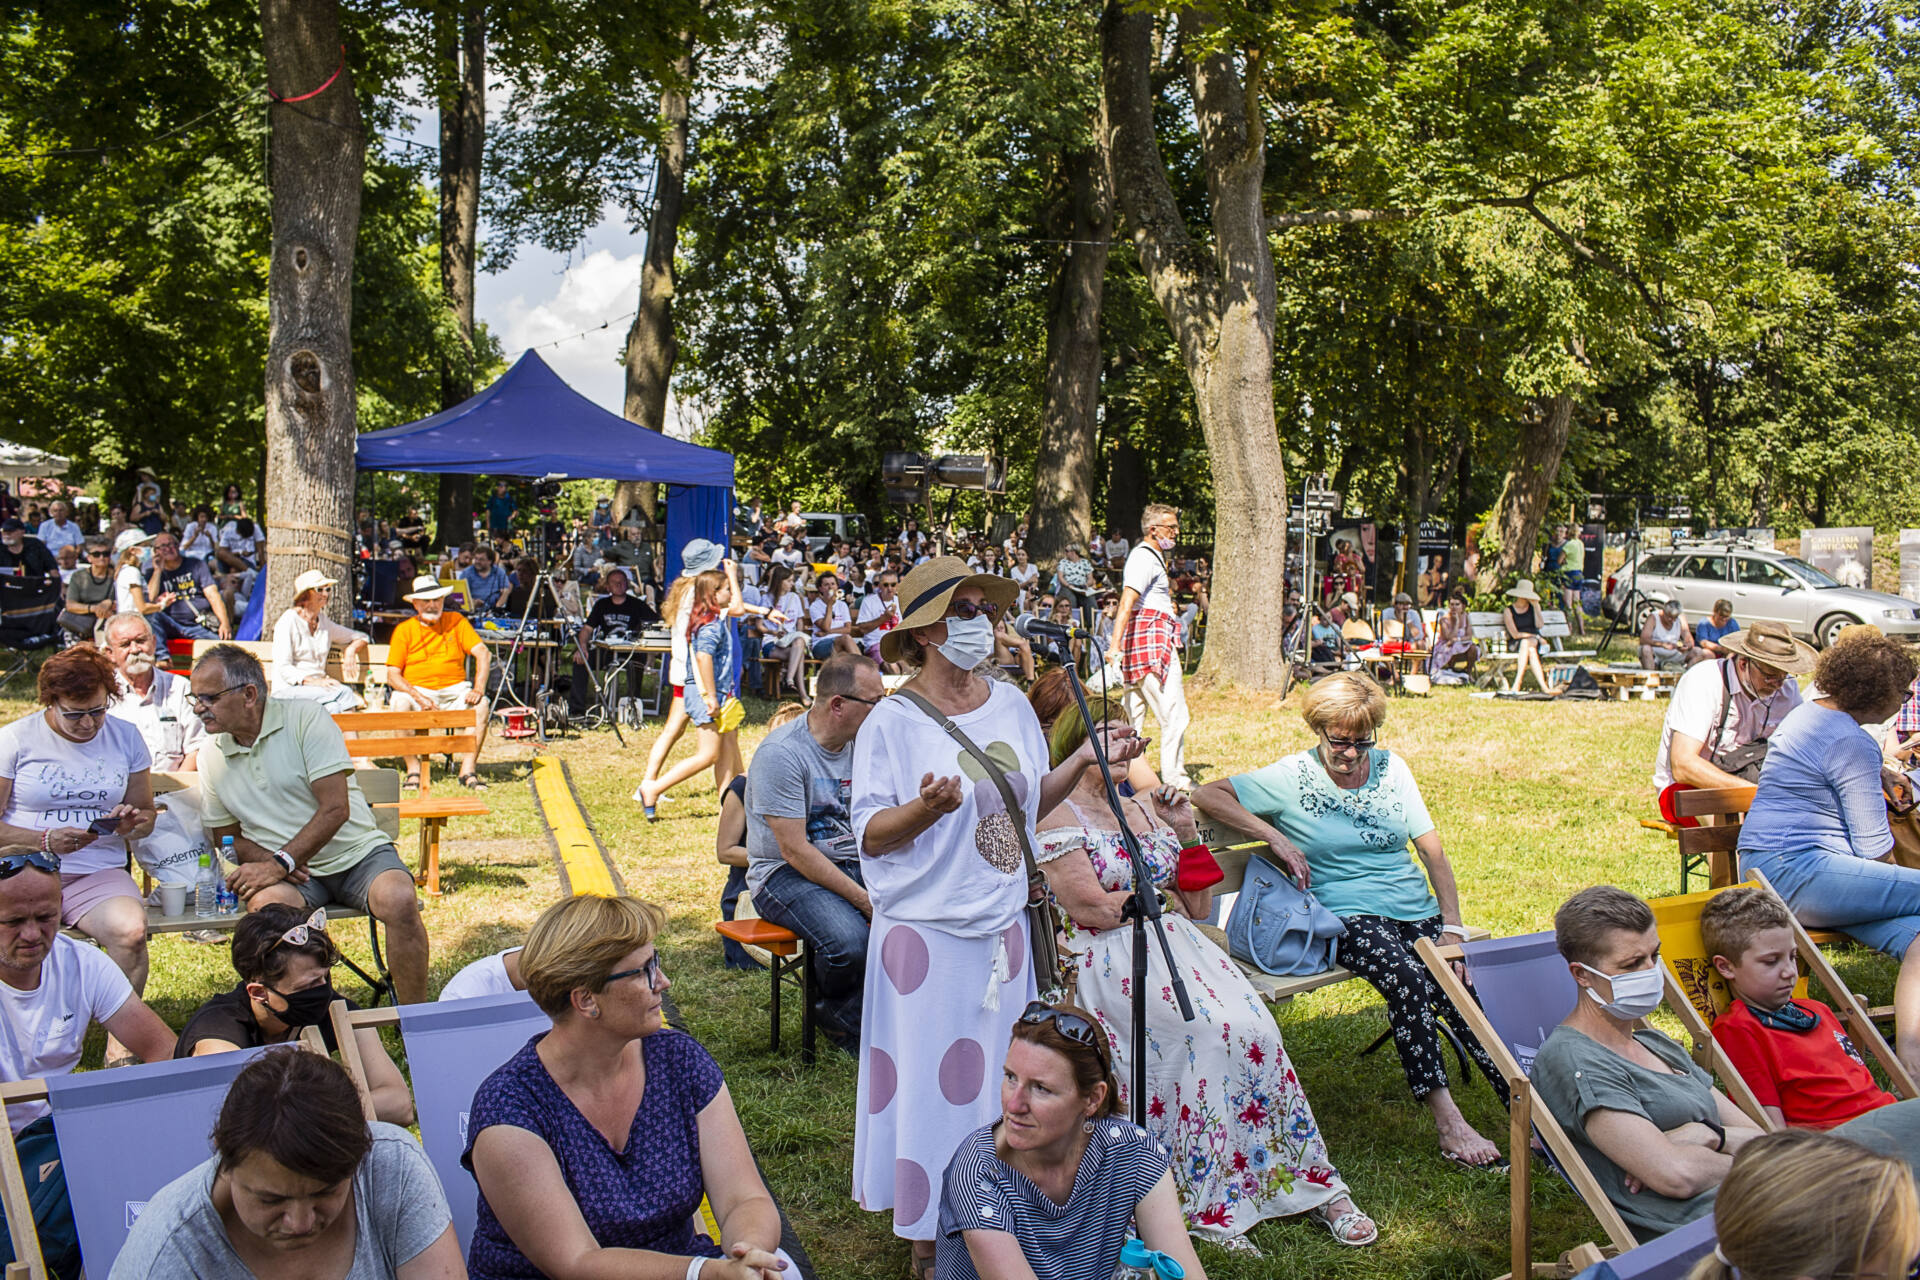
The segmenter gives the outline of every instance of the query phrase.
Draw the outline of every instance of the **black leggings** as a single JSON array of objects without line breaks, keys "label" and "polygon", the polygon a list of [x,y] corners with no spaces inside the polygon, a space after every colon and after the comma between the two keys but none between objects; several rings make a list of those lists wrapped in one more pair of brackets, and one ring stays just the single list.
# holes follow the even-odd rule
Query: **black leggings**
[{"label": "black leggings", "polygon": [[1385,999],[1395,1044],[1413,1097],[1423,1100],[1436,1089],[1448,1087],[1445,1057],[1436,1018],[1446,1019],[1475,1063],[1481,1068],[1505,1104],[1509,1094],[1500,1073],[1444,990],[1437,984],[1413,948],[1421,936],[1440,940],[1442,919],[1438,916],[1419,921],[1402,921],[1374,915],[1357,915],[1342,918],[1349,932],[1337,942],[1336,963],[1368,981]]}]

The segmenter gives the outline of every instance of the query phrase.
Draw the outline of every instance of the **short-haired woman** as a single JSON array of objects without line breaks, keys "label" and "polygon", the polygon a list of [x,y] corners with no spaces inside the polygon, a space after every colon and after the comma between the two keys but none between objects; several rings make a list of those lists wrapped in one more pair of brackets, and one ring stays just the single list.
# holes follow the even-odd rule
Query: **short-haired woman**
[{"label": "short-haired woman", "polygon": [[[117,693],[117,673],[107,657],[88,643],[79,643],[47,659],[37,674],[37,696],[42,708],[0,728],[0,844],[31,846],[60,859],[61,921],[98,942],[141,994],[149,972],[145,903],[127,869],[130,839],[149,834],[157,817],[151,789],[151,754],[136,724],[107,713]],[[110,1039],[107,1064],[116,1066],[129,1055]]]},{"label": "short-haired woman", "polygon": [[403,1128],[365,1120],[356,1088],[344,1069],[321,1055],[290,1047],[270,1051],[241,1070],[232,1083],[212,1133],[215,1156],[163,1187],[142,1210],[111,1270],[112,1280],[189,1280],[225,1276],[334,1275],[353,1280],[457,1280],[465,1275],[445,1195],[424,1151]]},{"label": "short-haired woman", "polygon": [[[1207,783],[1194,794],[1193,805],[1217,821],[1267,842],[1270,858],[1347,925],[1334,962],[1368,980],[1385,998],[1395,1043],[1411,1092],[1432,1111],[1444,1157],[1474,1168],[1505,1168],[1499,1150],[1470,1125],[1452,1098],[1436,1018],[1444,1017],[1504,1101],[1503,1079],[1453,1004],[1414,951],[1417,938],[1467,937],[1451,867],[1411,771],[1401,757],[1376,744],[1388,708],[1380,685],[1361,673],[1339,673],[1317,681],[1302,701],[1302,715],[1317,739],[1314,746],[1252,773]],[[1410,842],[1425,872],[1406,855]]]},{"label": "short-haired woman", "polygon": [[315,569],[301,573],[294,582],[295,598],[290,608],[276,621],[273,631],[272,695],[320,702],[333,713],[350,712],[364,705],[361,698],[346,684],[330,676],[327,669],[332,647],[337,644],[343,648],[343,672],[353,679],[369,652],[369,635],[340,624],[327,615],[327,605],[337,581]]},{"label": "short-haired woman", "polygon": [[1917,673],[1915,661],[1900,644],[1876,632],[1862,632],[1827,647],[1816,663],[1813,682],[1822,695],[1791,710],[1771,737],[1766,762],[1747,818],[1740,828],[1739,853],[1743,869],[1761,871],[1806,927],[1836,929],[1902,962],[1895,992],[1896,1052],[1910,1072],[1920,1073],[1920,872],[1888,861],[1894,844],[1881,785],[1882,753],[1862,727],[1891,719],[1904,702]]},{"label": "short-haired woman", "polygon": [[[684,1275],[702,1280],[775,1280],[785,1268],[777,1254],[780,1218],[762,1181],[718,1066],[693,1037],[664,1027],[661,1003],[670,984],[662,972],[654,941],[665,916],[657,907],[633,898],[584,896],[563,899],[535,920],[519,959],[527,991],[553,1023],[483,1082],[473,1098],[465,1163],[481,1190],[468,1264],[474,1280],[571,1279],[617,1274]],[[721,1232],[718,1244],[695,1225],[702,1194],[709,1199]]]},{"label": "short-haired woman", "polygon": [[1911,1274],[1920,1245],[1920,1202],[1910,1168],[1902,1161],[1834,1135],[1790,1129],[1755,1137],[1734,1158],[1714,1208],[1716,1246],[1712,1255],[1696,1264],[1688,1280],[1858,1280],[1878,1276],[1893,1280]]},{"label": "short-haired woman", "polygon": [[936,1277],[945,1280],[1110,1280],[1129,1235],[1180,1263],[1188,1280],[1206,1280],[1184,1226],[1169,1155],[1163,1145],[1116,1113],[1118,1092],[1103,1033],[1083,1009],[1033,1001],[1014,1023],[1000,1081],[1000,1119],[967,1135],[946,1167],[939,1204]]},{"label": "short-haired woman", "polygon": [[[274,902],[249,913],[235,926],[230,957],[240,981],[236,987],[207,1001],[188,1019],[176,1044],[175,1058],[196,1057],[290,1041],[306,1026],[318,1026],[329,1051],[337,1050],[329,1014],[333,1001],[343,999],[331,986],[331,969],[341,956],[327,933],[325,908],[310,911]],[[355,1035],[366,1070],[377,1119],[399,1125],[410,1125],[416,1118],[412,1095],[404,1077],[388,1055],[378,1032],[364,1027]]]},{"label": "short-haired woman", "polygon": [[1660,1003],[1663,987],[1659,935],[1651,908],[1619,887],[1601,885],[1578,891],[1555,912],[1555,941],[1578,990],[1574,1007],[1539,1048],[1531,1073],[1534,1090],[1564,1130],[1622,1218],[1637,1231],[1663,1233],[1708,1214],[1734,1154],[1763,1131],[1725,1097],[1678,1043],[1641,1023]]}]

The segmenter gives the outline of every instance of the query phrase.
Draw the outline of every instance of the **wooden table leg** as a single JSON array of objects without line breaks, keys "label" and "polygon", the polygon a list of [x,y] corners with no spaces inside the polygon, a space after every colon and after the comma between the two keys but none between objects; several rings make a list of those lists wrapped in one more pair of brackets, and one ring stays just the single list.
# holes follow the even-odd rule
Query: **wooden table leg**
[{"label": "wooden table leg", "polygon": [[440,834],[445,820],[433,818],[422,818],[421,822],[419,868],[415,875],[416,884],[423,887],[426,895],[436,897],[441,895],[439,868]]}]

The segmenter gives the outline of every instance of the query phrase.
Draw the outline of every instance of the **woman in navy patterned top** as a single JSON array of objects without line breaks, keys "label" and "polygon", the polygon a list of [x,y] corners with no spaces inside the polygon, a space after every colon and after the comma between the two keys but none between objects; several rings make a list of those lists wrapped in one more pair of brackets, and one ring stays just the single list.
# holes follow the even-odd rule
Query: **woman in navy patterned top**
[{"label": "woman in navy patterned top", "polygon": [[1206,1280],[1187,1234],[1167,1152],[1153,1137],[1114,1113],[1118,1094],[1103,1032],[1083,1009],[1034,1001],[1014,1025],[1001,1084],[1002,1118],[964,1139],[945,1172],[936,1240],[936,1280],[1109,1280],[1130,1234],[1179,1262],[1189,1280]]},{"label": "woman in navy patterned top", "polygon": [[[664,919],[658,908],[628,897],[579,896],[550,906],[533,925],[519,961],[528,992],[554,1023],[481,1084],[473,1100],[464,1163],[474,1174],[481,1192],[468,1265],[474,1280],[566,1280],[615,1274],[710,1280],[779,1280],[786,1263],[777,1254],[780,1217],[761,1178],[717,1064],[693,1038],[662,1026],[662,998],[668,986],[652,942]],[[694,1220],[704,1191],[721,1229],[717,1245]]]}]

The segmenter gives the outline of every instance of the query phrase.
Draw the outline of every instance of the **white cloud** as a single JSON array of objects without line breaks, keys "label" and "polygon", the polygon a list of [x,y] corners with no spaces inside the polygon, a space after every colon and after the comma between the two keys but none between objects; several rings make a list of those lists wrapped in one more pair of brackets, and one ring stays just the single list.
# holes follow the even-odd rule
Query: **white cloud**
[{"label": "white cloud", "polygon": [[[496,334],[510,355],[531,347],[572,387],[612,412],[621,412],[624,396],[624,373],[620,362],[633,309],[637,303],[642,257],[638,252],[622,255],[600,248],[555,275],[556,258],[550,257],[496,278],[480,277],[477,307],[480,317]],[[521,286],[507,295],[502,286]]]}]

